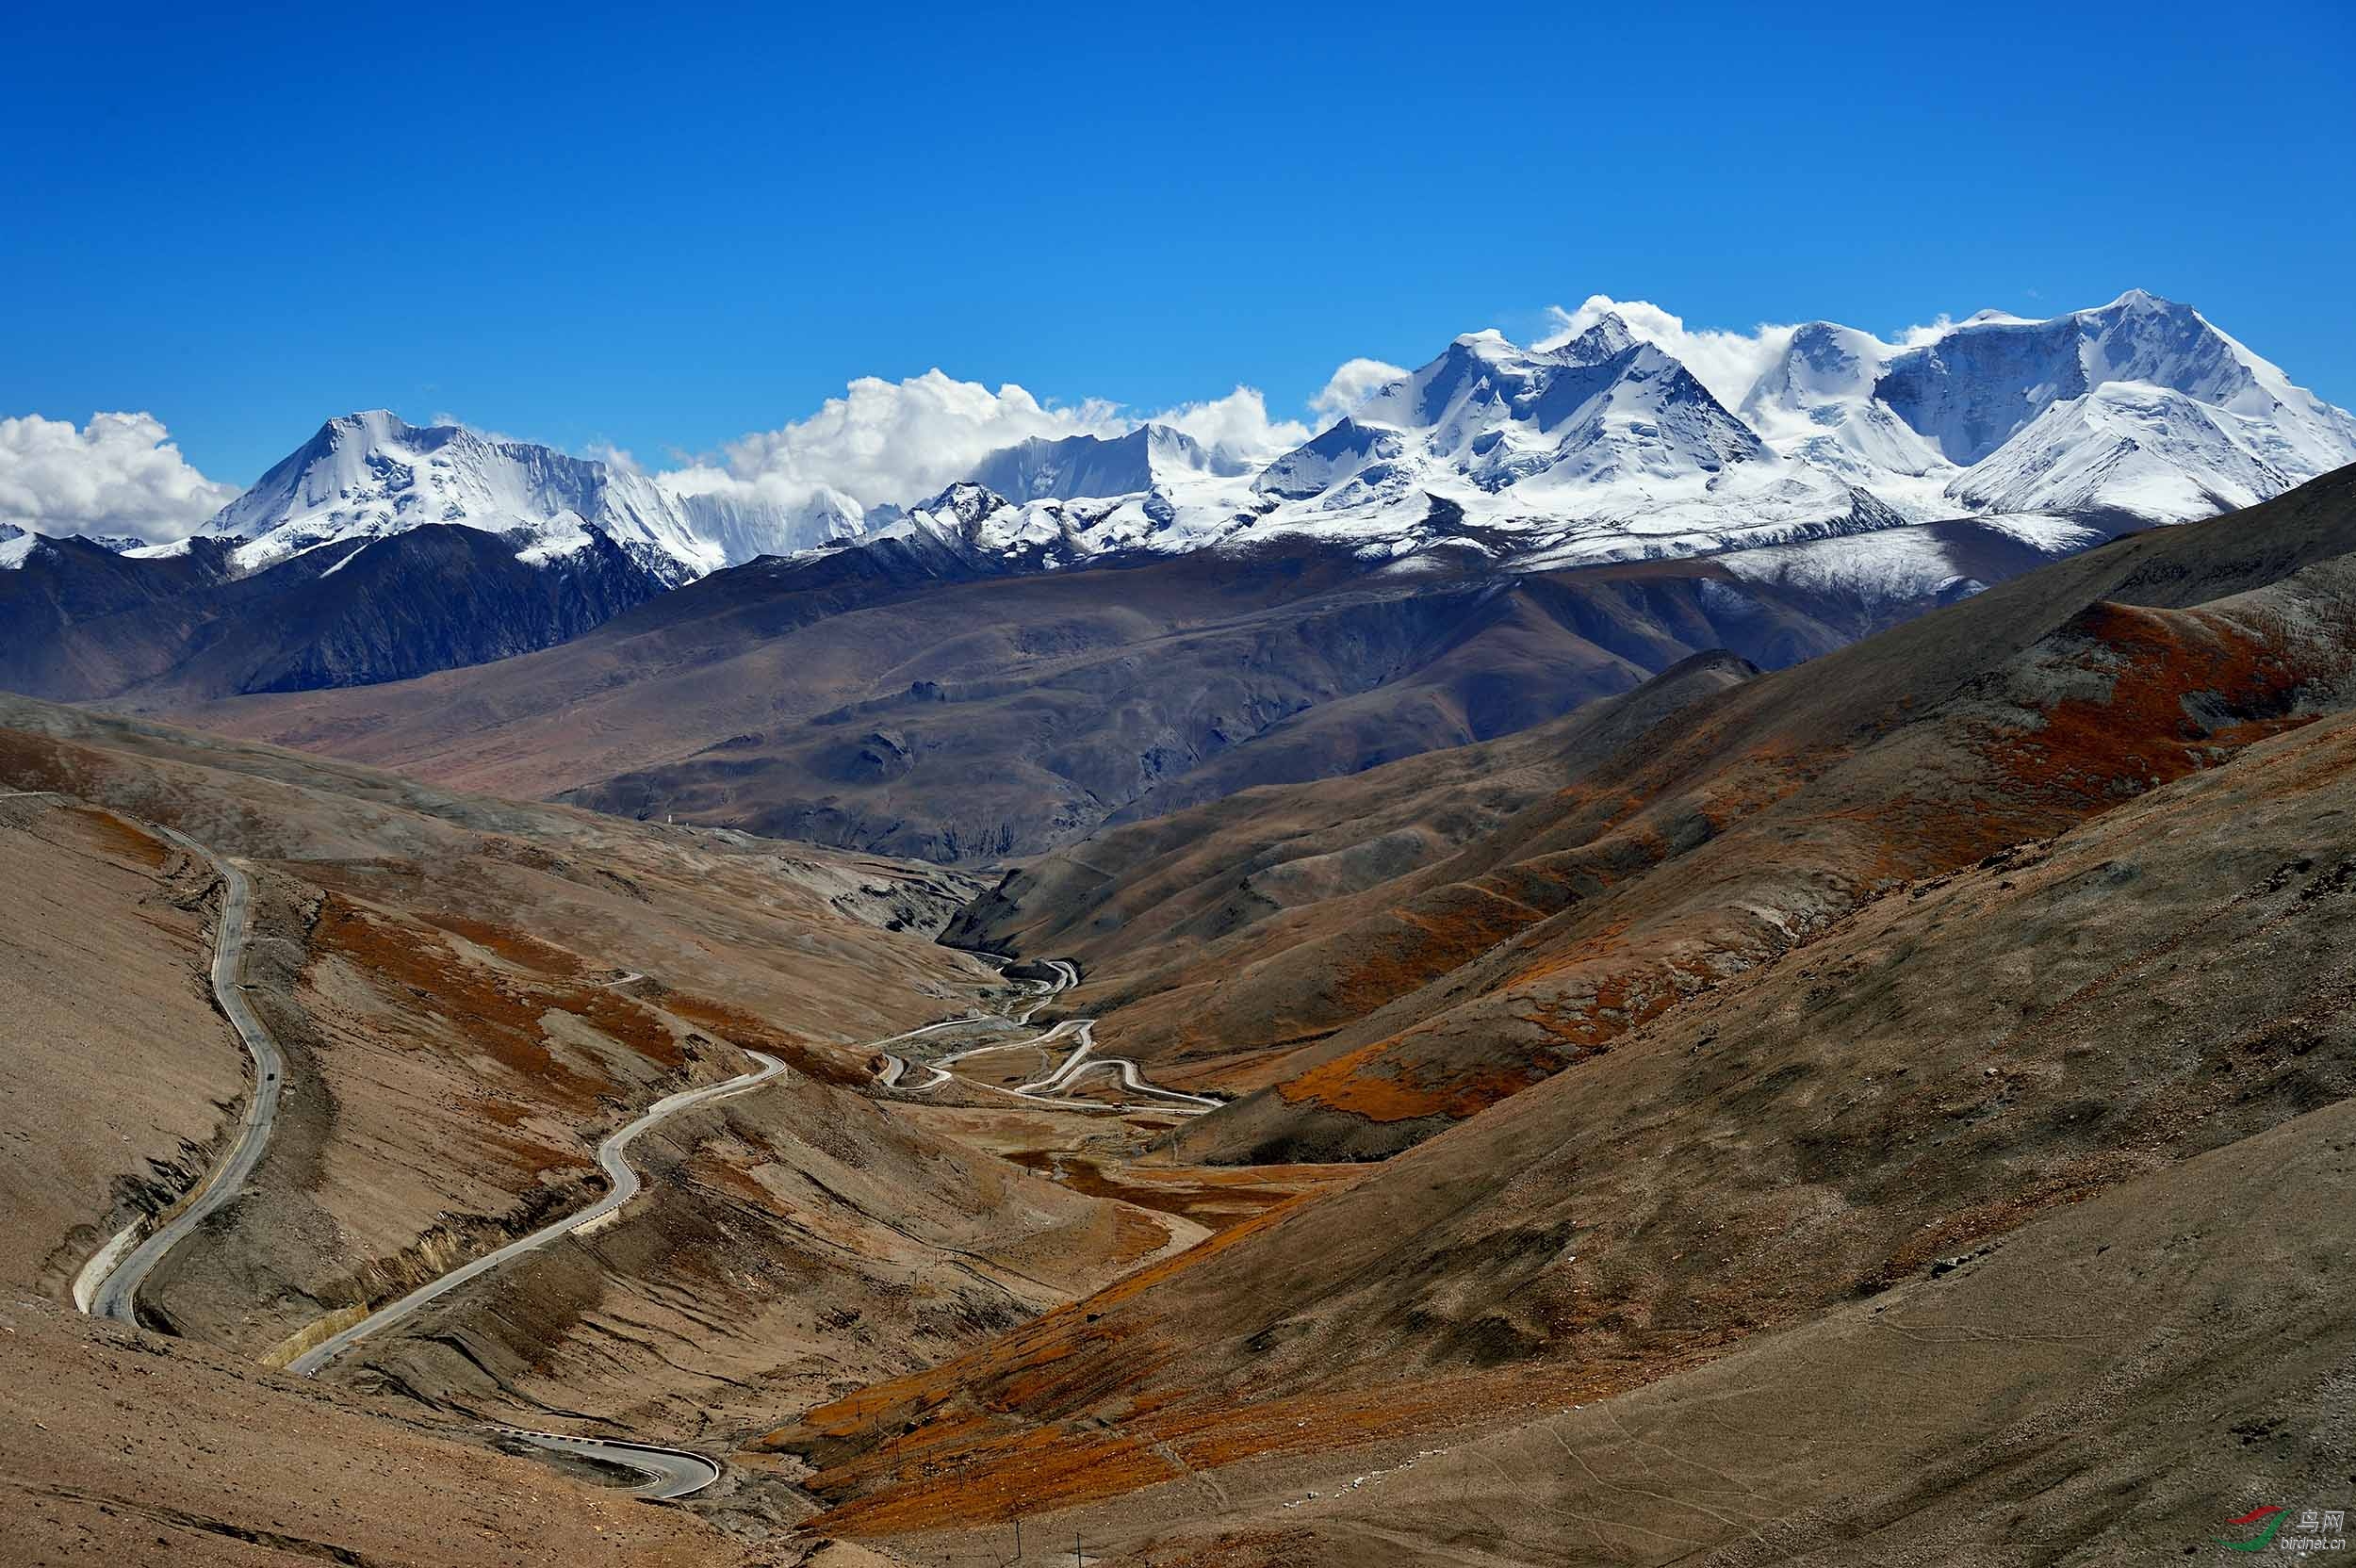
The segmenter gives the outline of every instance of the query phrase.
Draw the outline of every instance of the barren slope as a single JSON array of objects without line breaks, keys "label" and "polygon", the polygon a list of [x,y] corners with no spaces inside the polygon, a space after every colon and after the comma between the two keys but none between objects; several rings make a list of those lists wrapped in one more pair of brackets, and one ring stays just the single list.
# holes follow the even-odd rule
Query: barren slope
[{"label": "barren slope", "polygon": [[[1082,958],[1105,1037],[1176,1081],[1260,1091],[1189,1132],[1190,1153],[1226,1159],[1362,1158],[1392,1152],[1608,1046],[1622,1030],[1801,942],[1897,879],[1950,871],[2010,841],[2049,834],[2348,701],[2356,620],[2347,553],[2356,549],[2356,475],[2343,473],[2246,514],[2122,539],[1817,661],[1691,703],[1606,758],[1562,765],[1553,792],[1466,834],[1440,818],[1483,793],[1423,795],[1424,762],[1295,792],[1268,792],[1116,832],[1018,874],[957,927],[959,941]],[[1289,863],[1297,817],[1332,823],[1301,870]],[[1486,800],[1500,799],[1486,769],[1516,754],[1467,753]]]},{"label": "barren slope", "polygon": [[[0,849],[41,923],[7,939],[22,963],[8,1033],[11,1250],[53,1299],[112,1224],[172,1202],[207,1164],[197,1149],[241,1115],[240,1054],[208,1001],[207,868],[186,876],[140,822],[171,823],[241,863],[255,888],[245,990],[287,1058],[279,1119],[243,1195],[162,1260],[139,1295],[142,1320],[245,1360],[279,1364],[338,1326],[596,1196],[595,1144],[663,1094],[742,1073],[755,1046],[793,1064],[788,1081],[664,1125],[631,1150],[646,1190],[591,1234],[554,1245],[448,1297],[400,1333],[368,1341],[328,1374],[379,1395],[378,1413],[466,1432],[480,1416],[725,1446],[794,1404],[940,1360],[1202,1234],[1190,1222],[1065,1187],[876,1109],[865,1100],[869,1038],[972,1005],[1002,986],[994,972],[929,939],[962,889],[946,873],[856,856],[449,793],[349,765],[13,699],[0,706],[0,786],[71,794],[0,801]],[[805,1511],[792,1493],[769,1485],[712,1504],[771,1524]],[[234,1478],[206,1464],[190,1484],[218,1490]]]},{"label": "barren slope", "polygon": [[[1336,1451],[1240,1462],[1088,1506],[1032,1512],[1029,1539],[1055,1543],[1082,1536],[1096,1561],[1150,1568],[1315,1568],[1358,1564],[1652,1563],[2139,1562],[2204,1555],[2258,1532],[2226,1524],[2255,1508],[2302,1503],[2343,1497],[2350,1464],[2344,1393],[2356,1369],[2356,1313],[2342,1255],[2346,1214],[2356,1200],[2356,1115],[2342,1102],[2029,1224],[1941,1275],[1917,1277],[1788,1333],[1761,1336],[1704,1365],[1600,1401],[1564,1395],[1500,1426],[1476,1418]],[[917,1562],[1007,1540],[1002,1527],[973,1533],[925,1531],[893,1542]]]},{"label": "barren slope", "polygon": [[103,812],[32,795],[0,801],[0,884],[9,891],[9,915],[0,923],[0,1006],[8,1049],[0,1052],[0,1261],[8,1285],[62,1298],[88,1257],[143,1207],[190,1184],[227,1128],[223,1110],[246,1093],[243,1050],[213,1008],[203,976],[211,953],[205,895],[210,871],[172,845]]},{"label": "barren slope", "polygon": [[[1890,888],[1800,946],[1621,1034],[1575,1067],[1389,1161],[1359,1183],[1276,1212],[949,1364],[814,1413],[771,1441],[819,1461],[833,1527],[882,1532],[1000,1518],[1010,1509],[1104,1497],[1258,1455],[1303,1455],[1383,1432],[1395,1439],[1617,1395],[1770,1332],[1793,1331],[1909,1280],[1941,1275],[2028,1221],[2338,1103],[2356,1088],[2355,719],[2336,718],[2252,746],[2049,840],[2028,841],[1961,873]],[[2271,1189],[2247,1182],[2214,1217],[2220,1238],[2276,1221],[2253,1210]],[[1994,1396],[1952,1440],[1957,1462],[2008,1415]],[[2160,1354],[2157,1376],[2224,1343],[2203,1326]],[[2157,1406],[2128,1424],[2156,1441]],[[2318,1150],[2346,1169],[2336,1135]]]}]

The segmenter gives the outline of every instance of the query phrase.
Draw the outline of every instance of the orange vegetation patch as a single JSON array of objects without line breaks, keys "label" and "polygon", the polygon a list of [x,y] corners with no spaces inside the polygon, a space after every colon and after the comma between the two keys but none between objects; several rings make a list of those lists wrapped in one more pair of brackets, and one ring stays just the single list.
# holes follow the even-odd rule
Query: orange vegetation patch
[{"label": "orange vegetation patch", "polygon": [[2117,669],[2107,699],[2064,699],[2046,710],[2041,727],[2001,737],[1989,744],[1988,755],[2013,784],[2073,805],[2082,816],[2108,808],[2125,797],[2210,765],[2234,750],[2312,720],[2293,712],[2299,688],[2317,672],[2315,657],[2291,654],[2247,626],[2214,611],[2155,611],[2104,602],[2090,606],[2069,629],[2088,643],[2084,664],[2098,671]]},{"label": "orange vegetation patch", "polygon": [[[1202,1263],[1280,1220],[1301,1200],[1295,1199],[1222,1230],[1196,1246],[1131,1273],[1090,1297],[1061,1306],[967,1354],[941,1364],[882,1382],[806,1413],[794,1426],[771,1431],[749,1446],[756,1450],[843,1451],[873,1432],[941,1409],[955,1399],[973,1401],[992,1412],[1007,1413],[1039,1392],[1039,1380],[1053,1366],[1086,1348],[1104,1347],[1130,1336],[1127,1328],[1102,1325],[1111,1309]],[[1139,1379],[1151,1368],[1141,1357],[1127,1368]]]},{"label": "orange vegetation patch", "polygon": [[1523,1061],[1476,1060],[1460,1052],[1436,1059],[1405,1060],[1401,1053],[1408,1037],[1393,1036],[1336,1057],[1275,1087],[1287,1103],[1312,1102],[1385,1124],[1437,1116],[1461,1120],[1548,1077],[1556,1064]]},{"label": "orange vegetation patch", "polygon": [[326,897],[313,934],[314,951],[342,957],[380,985],[408,993],[391,998],[403,1013],[421,1009],[449,1019],[463,1047],[486,1054],[510,1072],[532,1082],[536,1096],[578,1111],[588,1110],[611,1084],[585,1079],[550,1054],[539,1021],[549,1005],[546,998],[529,993],[522,982],[466,964],[442,941],[332,894]]},{"label": "orange vegetation patch", "polygon": [[[1591,981],[1582,997],[1531,998],[1518,1017],[1533,1030],[1530,1039],[1520,1044],[1487,1031],[1477,1039],[1480,1055],[1464,1040],[1451,1039],[1440,1050],[1419,1030],[1386,1037],[1319,1065],[1275,1087],[1289,1103],[1312,1102],[1383,1124],[1435,1116],[1461,1120],[1606,1049],[1609,1041],[1660,1015],[1680,1000],[1708,987],[1709,979],[1669,963],[1652,963],[1608,972]],[[1507,983],[1519,990],[1588,964],[1620,946],[1616,926],[1590,939],[1571,954],[1536,965]]]},{"label": "orange vegetation patch", "polygon": [[447,1021],[450,1037],[415,1026],[405,1032],[419,1044],[437,1050],[460,1049],[487,1055],[528,1086],[535,1101],[583,1113],[619,1086],[608,1079],[586,1075],[551,1052],[540,1020],[550,1011],[570,1012],[630,1051],[668,1070],[685,1066],[681,1042],[645,1007],[615,992],[503,972],[464,959],[431,928],[418,928],[337,894],[326,894],[312,939],[315,953],[338,956],[373,980],[400,1017],[435,1016]]},{"label": "orange vegetation patch", "polygon": [[1343,1016],[1362,1016],[1446,974],[1520,930],[1546,917],[1544,911],[1471,887],[1461,886],[1438,890],[1417,901],[1418,906],[1389,909],[1389,927],[1366,938],[1337,966],[1331,988],[1334,1009]]},{"label": "orange vegetation patch", "polygon": [[1120,1165],[1049,1150],[1023,1150],[1006,1156],[1019,1165],[1054,1178],[1073,1190],[1185,1217],[1218,1233],[1314,1190],[1322,1190],[1360,1178],[1371,1168],[1364,1165],[1274,1167],[1155,1167],[1138,1164]]},{"label": "orange vegetation patch", "polygon": [[482,1119],[505,1128],[515,1127],[536,1113],[538,1108],[524,1102],[494,1096],[483,1096],[472,1102],[476,1112]]},{"label": "orange vegetation patch", "polygon": [[1333,1456],[1377,1442],[1509,1424],[1614,1396],[1710,1359],[1715,1348],[1629,1362],[1565,1367],[1529,1367],[1255,1401],[1215,1398],[1139,1408],[1116,1422],[1035,1427],[973,1439],[971,1422],[959,1421],[951,1441],[904,1448],[905,1436],[854,1466],[824,1471],[810,1484],[813,1493],[835,1505],[803,1527],[840,1535],[875,1536],[1002,1523],[1016,1516],[1086,1503],[1255,1458]]},{"label": "orange vegetation patch", "polygon": [[766,1211],[777,1212],[776,1199],[749,1171],[713,1153],[700,1152],[689,1162],[688,1169],[692,1177],[701,1179],[737,1198]]},{"label": "orange vegetation patch", "polygon": [[831,1051],[796,1035],[790,1034],[740,1008],[686,992],[669,992],[659,998],[659,1004],[671,1013],[709,1030],[736,1045],[773,1053],[806,1076],[838,1086],[864,1086],[873,1075],[865,1054]]},{"label": "orange vegetation patch", "polygon": [[113,813],[95,808],[76,806],[71,808],[74,816],[80,821],[102,850],[153,870],[161,870],[174,850],[161,838],[145,832]]},{"label": "orange vegetation patch", "polygon": [[1171,1242],[1173,1233],[1162,1223],[1135,1208],[1122,1208],[1115,1212],[1115,1235],[1109,1260],[1116,1265],[1128,1265],[1148,1257]]},{"label": "orange vegetation patch", "polygon": [[639,1003],[614,990],[592,988],[584,990],[552,991],[551,1004],[585,1019],[600,1032],[627,1046],[635,1054],[665,1069],[675,1070],[684,1068],[688,1060],[683,1041]]},{"label": "orange vegetation patch", "polygon": [[422,914],[421,918],[437,929],[450,932],[517,966],[562,979],[579,979],[586,967],[577,954],[510,927],[438,911]]}]

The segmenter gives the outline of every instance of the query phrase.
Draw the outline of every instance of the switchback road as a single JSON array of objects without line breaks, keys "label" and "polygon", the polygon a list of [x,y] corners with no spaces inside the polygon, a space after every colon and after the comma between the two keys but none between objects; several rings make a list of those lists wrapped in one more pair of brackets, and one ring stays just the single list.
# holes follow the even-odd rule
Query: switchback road
[{"label": "switchback road", "polygon": [[718,1084],[675,1093],[659,1102],[645,1114],[600,1143],[597,1157],[609,1181],[609,1190],[593,1204],[463,1266],[384,1307],[290,1361],[288,1371],[311,1377],[357,1343],[413,1315],[421,1307],[521,1254],[590,1225],[618,1209],[641,1190],[642,1184],[623,1151],[637,1135],[679,1112],[749,1090],[785,1072],[786,1065],[777,1058],[755,1050],[746,1054],[763,1065],[760,1070]]},{"label": "switchback road", "polygon": [[[1027,1038],[973,1047],[930,1063],[917,1062],[887,1051],[875,1079],[877,1086],[912,1094],[932,1090],[957,1078],[947,1069],[964,1058],[1014,1049],[1041,1047],[1070,1035],[1077,1040],[1069,1055],[1046,1077],[1010,1087],[969,1081],[970,1088],[1008,1095],[1041,1106],[1096,1112],[1146,1108],[1067,1098],[1065,1091],[1080,1078],[1099,1069],[1112,1070],[1125,1088],[1163,1102],[1149,1108],[1200,1115],[1219,1107],[1220,1101],[1164,1087],[1150,1081],[1132,1058],[1094,1056],[1093,1019],[1067,1020]],[[1036,998],[1019,1013],[1004,1014],[999,1021],[1022,1027],[1049,998],[1080,983],[1077,967],[1065,959],[1043,960],[1054,980],[1026,982],[1038,988]],[[875,1043],[889,1045],[941,1030],[990,1021],[970,1016],[939,1021]],[[907,1085],[902,1080],[912,1066],[922,1066],[934,1076],[920,1085]]]}]

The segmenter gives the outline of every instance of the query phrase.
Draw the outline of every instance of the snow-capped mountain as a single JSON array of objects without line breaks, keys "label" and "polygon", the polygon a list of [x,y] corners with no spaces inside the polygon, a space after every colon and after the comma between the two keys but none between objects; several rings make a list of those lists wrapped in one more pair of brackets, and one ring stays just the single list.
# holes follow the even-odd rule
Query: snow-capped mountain
[{"label": "snow-capped mountain", "polygon": [[859,535],[868,527],[868,513],[854,500],[823,487],[808,499],[793,507],[767,498],[704,467],[659,476],[655,482],[665,498],[679,509],[691,534],[717,551],[725,564],[738,565],[763,555],[783,556]]},{"label": "snow-capped mountain", "polygon": [[[1503,558],[1534,563],[1710,553],[1867,532],[1916,521],[2010,514],[2172,523],[2253,503],[2356,459],[2356,418],[2315,398],[2189,307],[2135,289],[2106,305],[2037,321],[1986,312],[1922,342],[1901,345],[1826,321],[1784,330],[1782,345],[1741,395],[1722,401],[1669,352],[1612,314],[1556,345],[1522,349],[1491,331],[1460,337],[1432,362],[1371,391],[1348,415],[1268,466],[1251,482],[1253,531],[1339,533],[1397,553],[1432,534],[1434,518]],[[1175,516],[1150,546],[1185,548],[1235,531],[1235,496],[1217,487],[1168,487]]]},{"label": "snow-capped mountain", "polygon": [[[20,569],[48,536],[9,523],[0,522],[0,570]],[[126,554],[143,546],[143,542],[132,535],[81,535],[87,543],[116,555]]]},{"label": "snow-capped mountain", "polygon": [[[332,419],[190,540],[141,546],[0,528],[1,665],[20,686],[68,700],[211,697],[394,680],[553,646],[725,568],[777,556],[756,579],[913,592],[933,583],[1217,549],[1341,562],[1392,580],[1710,555],[1724,568],[1700,590],[1730,616],[1781,594],[1857,630],[1953,600],[2137,525],[2188,520],[2261,501],[2356,459],[2356,418],[2315,398],[2190,308],[2134,290],[2106,305],[2035,322],[1991,312],[1900,344],[1828,321],[1763,331],[1744,355],[1681,364],[1668,317],[1582,311],[1577,331],[1529,348],[1489,331],[1459,336],[1428,364],[1352,393],[1347,411],[1284,452],[1250,463],[1163,422],[1023,441],[971,461],[970,477],[924,498],[889,496],[892,453],[872,451],[843,475],[817,464],[774,473],[740,457],[663,475],[376,411]],[[944,472],[939,452],[908,470]]]},{"label": "snow-capped mountain", "polygon": [[2208,322],[2197,310],[2134,289],[2104,306],[2037,321],[1986,311],[1920,345],[1903,348],[1828,322],[1803,326],[1742,404],[1744,415],[1779,451],[1845,474],[1909,513],[1947,515],[2030,512],[2179,522],[2253,503],[2356,459],[2356,419],[2293,385],[2282,372]]},{"label": "snow-capped mountain", "polygon": [[237,555],[240,567],[255,571],[329,543],[383,538],[431,524],[458,524],[509,538],[520,559],[544,562],[587,547],[593,526],[665,580],[682,581],[724,564],[718,550],[694,535],[679,512],[650,482],[531,444],[489,440],[458,425],[415,427],[379,409],[335,418],[212,519],[207,531],[244,540]]},{"label": "snow-capped mountain", "polygon": [[1888,361],[1903,351],[1859,330],[1819,320],[1800,326],[1741,402],[1741,416],[1778,453],[1860,483],[1895,491],[1914,488],[1892,483],[1898,479],[1917,480],[1953,468],[1936,445],[1911,427],[1875,395]]},{"label": "snow-capped mountain", "polygon": [[1627,481],[1678,481],[1756,459],[1763,450],[1758,436],[1720,406],[1683,366],[1659,349],[1635,338],[1617,317],[1609,317],[1554,351],[1522,351],[1493,331],[1459,336],[1435,362],[1373,393],[1357,410],[1356,422],[1419,432],[1422,455],[1490,494],[1527,483],[1549,489]]},{"label": "snow-capped mountain", "polygon": [[1247,465],[1167,425],[1149,423],[1118,437],[1082,434],[1057,439],[1033,438],[993,453],[968,475],[969,481],[1015,501],[1117,497],[1148,492],[1203,477],[1234,477],[1249,472]]},{"label": "snow-capped mountain", "polygon": [[1372,392],[1349,419],[1273,464],[1255,488],[1288,500],[1317,498],[1328,511],[1384,498],[1423,482],[1459,480],[1482,493],[1559,491],[1623,482],[1638,488],[1711,475],[1760,456],[1763,446],[1672,357],[1633,336],[1617,317],[1609,317],[1553,351],[1524,351],[1493,331],[1460,335],[1437,360]]},{"label": "snow-capped mountain", "polygon": [[1493,331],[1461,336],[1434,361],[1368,393],[1347,417],[1268,466],[1252,486],[1268,511],[1253,524],[1260,531],[1362,531],[1394,548],[1410,547],[1436,512],[1453,533],[1473,530],[1500,553],[1550,560],[1696,553],[1892,525],[1906,519],[1841,468],[1784,453],[1722,402],[1672,355],[1609,314],[1565,342],[1538,350],[1516,346]]},{"label": "snow-capped mountain", "polygon": [[240,570],[257,571],[324,545],[393,536],[428,524],[457,524],[506,538],[526,564],[544,564],[579,554],[599,533],[656,578],[672,586],[764,553],[790,553],[857,530],[859,517],[811,506],[794,513],[734,490],[705,490],[629,472],[535,444],[489,438],[458,425],[415,426],[380,409],[334,418],[211,520],[207,532],[242,539],[236,559]]},{"label": "snow-capped mountain", "polygon": [[[1248,463],[1167,424],[1023,441],[990,454],[941,495],[866,506],[809,475],[782,500],[756,481],[704,465],[660,477],[450,425],[413,426],[382,410],[335,417],[216,516],[205,531],[234,544],[229,571],[250,577],[329,546],[348,547],[310,569],[337,573],[355,548],[434,523],[489,532],[522,567],[575,567],[603,607],[754,559],[872,539],[924,537],[991,570],[1049,569],[1118,554],[1166,554],[1299,533],[1337,542],[1371,559],[1404,559],[1441,543],[1518,567],[1782,548],[1957,517],[2031,518],[2007,534],[2059,552],[2130,522],[2176,522],[2257,502],[2356,458],[2356,418],[2316,399],[2189,307],[2134,289],[2106,305],[2035,321],[1989,311],[1905,345],[1827,321],[1771,331],[1774,348],[1744,385],[1705,381],[1632,322],[1607,312],[1559,341],[1522,348],[1491,330],[1459,336],[1429,363],[1366,391],[1323,430],[1268,462]],[[132,562],[185,555],[186,543],[121,549]],[[23,564],[35,542],[0,537],[0,566]],[[625,592],[614,572],[646,580]]]},{"label": "snow-capped mountain", "polygon": [[[1011,500],[988,486],[969,481],[957,482],[914,506],[892,513],[859,537],[858,543],[890,539],[927,539],[964,560],[996,570],[1051,569],[1098,556],[1156,548],[1175,512],[1159,491],[1122,497]],[[1239,528],[1250,521],[1249,515],[1231,524]]]},{"label": "snow-capped mountain", "polygon": [[[1827,321],[1788,329],[1740,397],[1723,400],[1667,351],[1610,313],[1560,342],[1526,349],[1491,331],[1462,335],[1429,363],[1368,391],[1345,416],[1255,471],[1220,462],[1177,432],[1149,425],[1122,437],[1029,441],[993,454],[965,482],[906,510],[875,513],[864,531],[926,535],[996,569],[1047,569],[1124,552],[1170,553],[1295,533],[1337,540],[1380,556],[1400,558],[1443,542],[1520,566],[1806,547],[1809,572],[1839,575],[1844,547],[1867,577],[1903,559],[1909,580],[1948,570],[1952,538],[2008,540],[2048,555],[2082,548],[2125,524],[2186,520],[2257,502],[2356,458],[2356,418],[2314,398],[2190,308],[2136,290],[2102,307],[2036,321],[1986,312],[1919,343],[1900,344]],[[1986,517],[1996,530],[1868,548],[1861,538],[1915,523]]]}]

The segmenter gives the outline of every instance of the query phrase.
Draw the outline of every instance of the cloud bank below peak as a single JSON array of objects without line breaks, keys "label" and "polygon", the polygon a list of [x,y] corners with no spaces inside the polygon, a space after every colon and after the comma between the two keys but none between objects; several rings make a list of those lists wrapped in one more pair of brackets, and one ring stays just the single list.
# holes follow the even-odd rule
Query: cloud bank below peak
[{"label": "cloud bank below peak", "polygon": [[1307,439],[1311,431],[1299,421],[1270,417],[1262,392],[1241,385],[1223,397],[1144,414],[1102,398],[1068,404],[1043,402],[1021,385],[959,381],[936,368],[898,382],[861,377],[810,416],[770,431],[749,433],[657,478],[676,494],[725,495],[783,507],[905,504],[931,496],[967,474],[990,455],[1030,439],[1121,435],[1144,424],[1166,424],[1240,461],[1261,463]]}]

